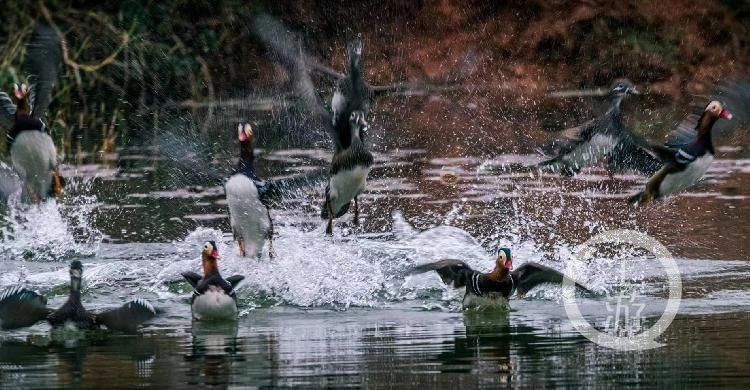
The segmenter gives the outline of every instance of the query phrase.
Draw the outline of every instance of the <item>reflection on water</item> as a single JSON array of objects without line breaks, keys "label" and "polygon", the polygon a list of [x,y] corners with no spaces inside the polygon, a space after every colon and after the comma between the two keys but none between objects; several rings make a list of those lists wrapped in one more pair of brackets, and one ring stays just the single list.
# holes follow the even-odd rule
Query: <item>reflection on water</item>
[{"label": "reflection on water", "polygon": [[115,336],[91,338],[72,346],[31,337],[28,342],[5,342],[0,349],[0,380],[23,387],[157,387],[162,388],[187,384],[202,386],[357,386],[410,388],[425,387],[455,388],[460,387],[496,388],[505,386],[534,387],[583,385],[620,387],[636,384],[676,387],[742,386],[750,377],[746,369],[746,346],[750,338],[746,314],[679,316],[664,337],[667,347],[643,352],[618,352],[598,347],[575,334],[550,324],[547,328],[530,326],[514,313],[468,314],[388,310],[375,312],[355,310],[347,313],[259,311],[241,321],[239,326],[178,328],[135,336]]}]

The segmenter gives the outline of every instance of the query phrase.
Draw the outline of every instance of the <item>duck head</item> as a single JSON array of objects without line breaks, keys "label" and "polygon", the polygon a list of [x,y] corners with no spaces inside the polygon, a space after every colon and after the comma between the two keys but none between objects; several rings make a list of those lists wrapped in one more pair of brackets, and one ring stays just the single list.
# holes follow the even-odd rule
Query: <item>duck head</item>
[{"label": "duck head", "polygon": [[705,107],[703,116],[711,116],[714,120],[718,119],[722,119],[731,120],[733,116],[724,106],[721,102],[715,100],[712,101]]},{"label": "duck head", "polygon": [[359,138],[358,139],[362,136],[360,134],[361,130],[365,130],[367,128],[368,124],[366,120],[364,112],[357,110],[352,112],[349,119],[350,123],[351,139]]},{"label": "duck head", "polygon": [[218,249],[214,241],[208,241],[204,243],[202,251],[202,263],[204,275],[209,274],[217,270],[217,261],[219,257]]},{"label": "duck head", "polygon": [[618,79],[613,82],[610,89],[609,93],[610,99],[619,105],[623,98],[629,95],[639,95],[640,93],[635,86],[630,80],[626,79]]},{"label": "duck head", "polygon": [[363,43],[362,45],[361,35],[357,35],[359,36],[348,43],[347,48],[347,53],[349,58],[351,70],[354,71],[358,71],[360,66],[362,51]]},{"label": "duck head", "polygon": [[502,281],[506,276],[513,268],[511,253],[510,248],[502,247],[497,250],[497,254],[495,267],[489,275],[490,278],[496,281]]},{"label": "duck head", "polygon": [[29,88],[28,84],[24,83],[18,83],[14,84],[14,95],[18,102],[22,101],[26,99],[29,93]]},{"label": "duck head", "polygon": [[27,116],[30,114],[30,110],[27,99],[29,95],[30,89],[29,85],[26,83],[15,83],[14,86],[14,96],[16,99],[17,108],[16,111],[16,118],[23,116]]},{"label": "duck head", "polygon": [[71,293],[76,294],[80,293],[80,291],[82,284],[82,275],[83,271],[82,262],[76,260],[71,263],[69,271],[70,277],[70,287]]},{"label": "duck head", "polygon": [[240,144],[241,159],[249,161],[254,161],[254,147],[253,142],[254,134],[251,125],[248,123],[242,124],[241,122],[238,126],[238,140]]},{"label": "duck head", "polygon": [[732,120],[732,114],[724,106],[721,102],[715,100],[708,103],[701,115],[696,126],[698,133],[698,137],[710,137],[711,131],[713,126],[718,119]]}]

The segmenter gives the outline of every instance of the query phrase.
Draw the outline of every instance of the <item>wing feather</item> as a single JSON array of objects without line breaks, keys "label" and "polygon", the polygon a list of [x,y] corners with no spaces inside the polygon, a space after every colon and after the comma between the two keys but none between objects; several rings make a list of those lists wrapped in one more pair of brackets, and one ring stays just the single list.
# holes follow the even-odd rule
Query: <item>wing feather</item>
[{"label": "wing feather", "polygon": [[465,262],[454,259],[446,259],[435,262],[420,265],[413,268],[408,274],[417,274],[432,271],[436,271],[445,284],[451,285],[455,288],[460,288],[465,286],[467,277],[466,275],[472,273],[473,271]]},{"label": "wing feather", "polygon": [[202,278],[199,274],[189,271],[187,271],[180,274],[187,280],[190,285],[194,288],[196,287],[198,283]]},{"label": "wing feather", "polygon": [[[533,262],[522,264],[518,269],[512,271],[512,276],[515,283],[518,294],[522,295],[533,288],[543,284],[562,284],[565,277],[562,273],[549,267]],[[587,293],[592,293],[587,288],[575,281],[575,286]]]},{"label": "wing feather", "polygon": [[0,92],[0,128],[5,129],[7,133],[13,126],[15,122],[15,118],[16,106],[11,99],[8,94],[4,92]]},{"label": "wing feather", "polygon": [[14,329],[31,326],[44,319],[50,314],[51,310],[46,307],[46,298],[34,292],[21,287],[12,287],[0,292],[0,328],[5,329]]},{"label": "wing feather", "polygon": [[24,69],[29,75],[29,80],[31,87],[29,98],[33,117],[38,118],[43,118],[52,99],[52,92],[57,82],[62,63],[63,44],[57,32],[49,26],[39,25],[32,34],[30,41],[26,48],[24,63]]},{"label": "wing feather", "polygon": [[142,299],[137,299],[127,303],[119,308],[105,311],[95,316],[96,324],[105,325],[108,329],[128,333],[135,333],[139,325],[155,317],[157,313],[155,308],[147,301]]}]

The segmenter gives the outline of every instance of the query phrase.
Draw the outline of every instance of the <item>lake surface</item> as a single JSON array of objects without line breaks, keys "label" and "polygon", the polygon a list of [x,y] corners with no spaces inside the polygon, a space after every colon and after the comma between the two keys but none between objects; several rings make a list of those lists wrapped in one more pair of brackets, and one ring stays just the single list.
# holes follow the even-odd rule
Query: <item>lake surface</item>
[{"label": "lake surface", "polygon": [[[353,227],[350,214],[335,223],[333,239],[324,235],[324,222],[317,218],[324,182],[312,179],[296,189],[274,210],[276,258],[244,259],[232,242],[220,179],[234,154],[208,159],[189,151],[176,161],[161,148],[128,149],[63,167],[70,184],[66,201],[28,209],[17,205],[3,208],[0,229],[0,287],[22,284],[48,295],[52,308],[65,301],[69,261],[79,258],[84,264],[84,303],[90,310],[116,306],[138,296],[150,300],[161,312],[136,335],[53,332],[45,325],[0,334],[0,387],[162,388],[187,384],[218,387],[331,386],[414,388],[595,386],[600,387],[738,387],[750,384],[750,261],[750,207],[750,162],[738,149],[722,148],[706,179],[687,193],[640,210],[625,203],[645,178],[629,174],[611,175],[595,167],[572,179],[542,174],[528,167],[541,159],[536,154],[496,154],[491,157],[437,158],[425,150],[379,147],[367,194],[361,196],[362,226]],[[461,293],[444,286],[436,274],[406,276],[412,266],[445,257],[460,258],[479,270],[491,269],[491,249],[500,244],[513,248],[515,267],[532,260],[565,271],[577,246],[597,233],[618,228],[634,229],[656,238],[674,254],[684,287],[679,314],[658,340],[666,346],[646,351],[623,352],[601,347],[578,334],[566,315],[560,287],[544,286],[510,302],[511,311],[466,313],[460,310]],[[618,295],[634,297],[639,315],[622,326],[635,334],[651,326],[661,314],[667,298],[666,273],[656,258],[628,248],[601,248],[590,260],[572,267],[574,278],[602,295],[575,298],[587,321],[604,330],[611,322]],[[222,275],[243,274],[247,278],[238,290],[242,311],[237,325],[191,324],[188,286],[178,274],[187,270],[198,271],[200,245],[209,238],[218,242]],[[280,178],[315,172],[329,162],[330,153],[322,149],[290,149],[258,152],[261,175]],[[231,143],[217,148],[233,151]]]}]

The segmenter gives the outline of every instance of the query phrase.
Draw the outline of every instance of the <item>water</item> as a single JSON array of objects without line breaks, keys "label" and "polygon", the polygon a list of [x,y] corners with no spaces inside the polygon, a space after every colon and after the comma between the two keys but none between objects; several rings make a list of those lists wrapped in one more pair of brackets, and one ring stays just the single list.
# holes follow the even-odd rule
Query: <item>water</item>
[{"label": "water", "polygon": [[[172,162],[153,149],[128,149],[92,164],[64,167],[70,183],[68,199],[28,210],[14,206],[3,209],[0,236],[0,287],[23,284],[48,296],[51,308],[60,305],[66,297],[67,265],[74,258],[84,262],[84,306],[96,310],[119,305],[135,297],[148,298],[161,313],[144,327],[140,335],[53,333],[44,325],[0,334],[0,387],[163,387],[180,385],[241,386],[497,387],[502,386],[693,387],[745,385],[750,377],[746,347],[750,338],[750,254],[748,217],[750,162],[734,149],[723,149],[705,181],[686,194],[645,209],[633,209],[624,202],[644,179],[629,174],[609,176],[594,168],[573,179],[558,178],[527,168],[540,158],[530,154],[498,154],[491,157],[436,158],[426,150],[383,147],[377,155],[367,193],[361,197],[362,227],[353,227],[350,215],[335,223],[333,239],[324,236],[324,224],[317,216],[323,183],[297,190],[274,212],[276,259],[241,259],[231,237],[221,185],[212,176],[221,164],[198,157],[188,165]],[[406,276],[409,267],[443,257],[460,258],[479,270],[491,269],[490,250],[499,243],[513,248],[515,266],[534,260],[564,271],[576,246],[597,233],[613,228],[632,228],[656,237],[675,255],[683,280],[683,298],[678,317],[659,340],[666,347],[642,352],[619,352],[599,346],[578,335],[565,314],[560,287],[544,286],[511,301],[510,312],[463,313],[460,308],[461,292],[445,287],[436,274]],[[576,298],[587,320],[601,329],[611,318],[613,298],[624,292],[642,302],[642,319],[627,324],[626,331],[638,332],[656,322],[667,300],[666,275],[656,259],[633,250],[607,251],[603,248],[585,264],[573,266],[575,278],[602,295]],[[178,273],[199,268],[200,245],[208,239],[218,241],[223,275],[244,274],[247,280],[238,288],[242,311],[237,326],[190,324],[189,288]],[[324,167],[331,155],[320,149],[260,150],[261,175],[283,177]]]}]

